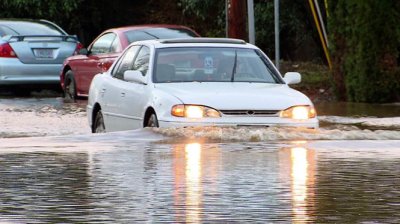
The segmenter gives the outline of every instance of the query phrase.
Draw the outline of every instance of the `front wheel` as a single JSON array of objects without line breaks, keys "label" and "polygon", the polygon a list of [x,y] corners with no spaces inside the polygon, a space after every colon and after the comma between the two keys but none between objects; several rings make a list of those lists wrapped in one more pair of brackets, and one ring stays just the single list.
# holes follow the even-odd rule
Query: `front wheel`
[{"label": "front wheel", "polygon": [[96,116],[94,120],[94,123],[92,129],[92,133],[104,133],[106,132],[104,122],[103,116],[101,110],[99,110],[96,114]]},{"label": "front wheel", "polygon": [[157,118],[156,114],[152,113],[149,117],[146,123],[145,127],[159,127],[158,119]]}]

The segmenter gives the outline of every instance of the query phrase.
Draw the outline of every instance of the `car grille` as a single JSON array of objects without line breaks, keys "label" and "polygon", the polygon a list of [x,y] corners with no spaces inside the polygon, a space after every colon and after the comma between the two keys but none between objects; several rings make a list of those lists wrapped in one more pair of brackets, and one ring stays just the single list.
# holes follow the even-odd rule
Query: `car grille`
[{"label": "car grille", "polygon": [[221,113],[225,114],[223,115],[234,116],[269,116],[274,117],[279,115],[279,110],[221,110]]}]

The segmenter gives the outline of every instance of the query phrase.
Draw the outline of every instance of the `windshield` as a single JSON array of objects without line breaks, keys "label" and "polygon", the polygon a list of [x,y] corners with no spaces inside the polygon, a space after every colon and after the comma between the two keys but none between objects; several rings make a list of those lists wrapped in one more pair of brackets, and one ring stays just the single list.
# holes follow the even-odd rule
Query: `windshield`
[{"label": "windshield", "polygon": [[0,24],[0,31],[1,35],[64,35],[64,33],[56,27],[52,25],[49,23],[42,22],[16,21],[2,21]]},{"label": "windshield", "polygon": [[179,38],[183,38],[198,37],[195,33],[188,29],[178,28],[163,28],[159,27],[161,28],[151,28],[139,30],[133,30],[125,32],[125,34],[127,38],[129,43],[131,43],[135,41],[147,40],[152,39],[162,39]]},{"label": "windshield", "polygon": [[156,55],[153,82],[157,83],[172,82],[251,82],[274,83],[283,83],[270,63],[266,60],[262,54],[253,49],[237,48],[203,47],[191,48],[168,48],[158,49]]}]

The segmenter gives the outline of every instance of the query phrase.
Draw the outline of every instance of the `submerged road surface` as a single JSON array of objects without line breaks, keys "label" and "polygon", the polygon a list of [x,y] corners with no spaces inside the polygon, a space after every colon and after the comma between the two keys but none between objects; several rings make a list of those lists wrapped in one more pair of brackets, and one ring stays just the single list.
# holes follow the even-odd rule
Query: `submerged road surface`
[{"label": "submerged road surface", "polygon": [[0,223],[134,223],[139,222],[164,223],[400,223],[400,195],[400,133],[399,116],[391,113],[399,107],[395,105],[388,106],[393,110],[384,116],[374,116],[374,111],[362,116],[349,115],[341,112],[321,114],[322,126],[319,130],[272,128],[218,128],[214,127],[194,128],[147,129],[101,134],[91,134],[86,122],[85,102],[67,104],[58,98],[38,99],[0,99],[0,193]]}]

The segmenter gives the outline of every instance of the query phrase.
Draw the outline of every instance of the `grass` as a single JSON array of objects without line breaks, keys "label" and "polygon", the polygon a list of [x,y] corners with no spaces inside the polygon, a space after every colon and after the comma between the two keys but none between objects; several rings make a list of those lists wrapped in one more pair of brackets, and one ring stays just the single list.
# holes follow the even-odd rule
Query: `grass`
[{"label": "grass", "polygon": [[330,70],[329,70],[328,66],[320,64],[309,62],[296,62],[282,61],[280,65],[280,71],[283,75],[287,72],[298,72],[302,75],[302,79],[301,83],[291,86],[291,87],[300,91],[310,97],[313,102],[324,101],[331,101],[336,99],[333,93]]}]

